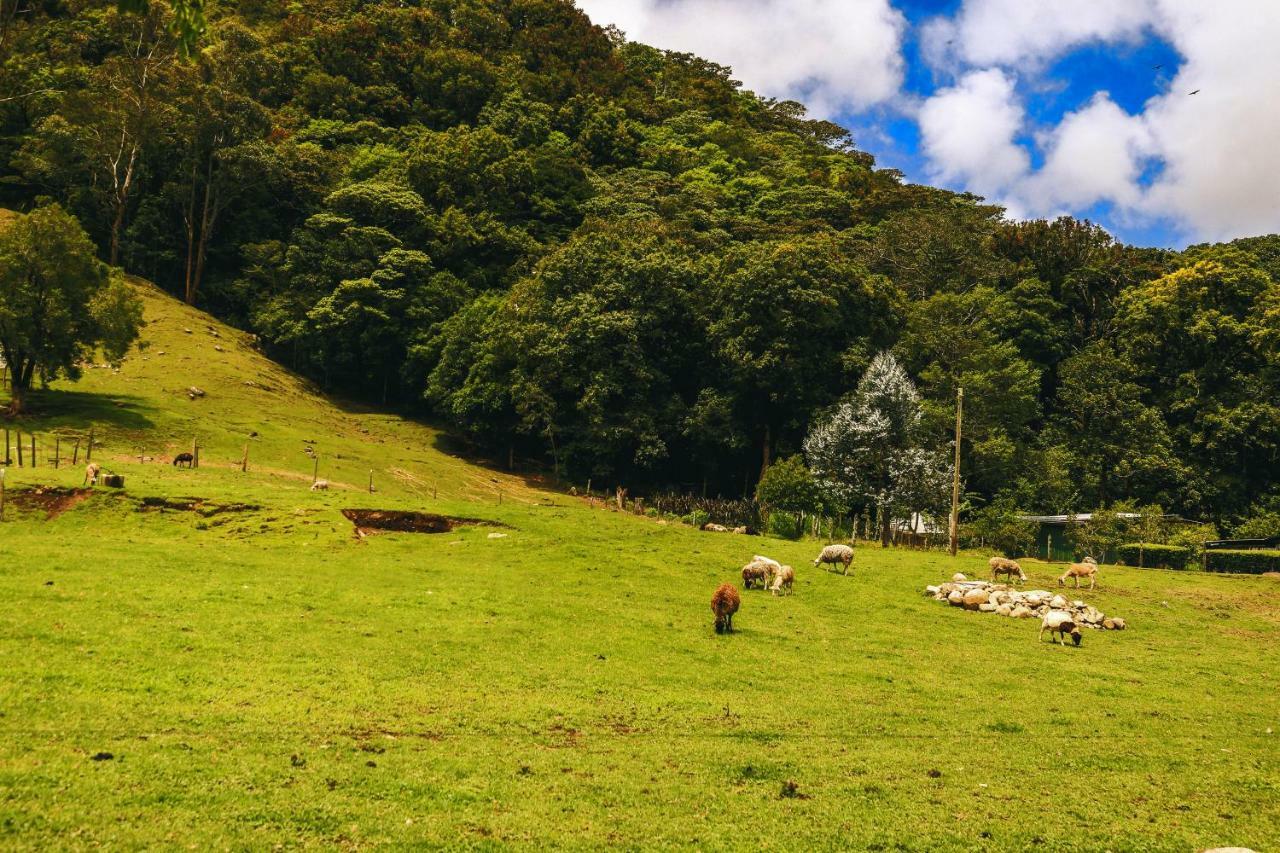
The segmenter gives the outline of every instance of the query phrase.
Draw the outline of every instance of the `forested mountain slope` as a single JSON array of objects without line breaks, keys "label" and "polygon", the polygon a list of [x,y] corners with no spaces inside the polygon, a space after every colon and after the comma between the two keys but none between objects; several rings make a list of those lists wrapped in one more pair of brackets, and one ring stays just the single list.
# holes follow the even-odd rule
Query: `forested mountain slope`
[{"label": "forested mountain slope", "polygon": [[1273,502],[1280,463],[1280,240],[1269,236],[1175,253],[1118,245],[1101,229],[1076,221],[1012,223],[980,199],[910,184],[876,165],[838,126],[806,120],[801,105],[763,100],[737,86],[728,68],[628,41],[559,0],[426,0],[422,3],[266,1],[219,4],[193,59],[179,60],[160,3],[146,15],[120,14],[113,2],[18,3],[0,6],[0,202],[23,210],[52,198],[77,214],[107,259],[261,337],[268,352],[333,391],[429,413],[492,452],[540,456],[573,476],[736,492],[753,483],[767,459],[797,452],[813,418],[850,391],[877,351],[893,349],[920,385],[936,444],[946,442],[956,386],[967,391],[963,471],[976,502],[999,498],[1025,509],[1066,512],[1128,499],[1231,525]]}]

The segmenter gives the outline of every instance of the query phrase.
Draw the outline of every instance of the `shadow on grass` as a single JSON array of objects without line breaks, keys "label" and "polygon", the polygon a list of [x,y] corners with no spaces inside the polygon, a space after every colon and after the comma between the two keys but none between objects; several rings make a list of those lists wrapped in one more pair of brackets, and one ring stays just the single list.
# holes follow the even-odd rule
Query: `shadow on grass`
[{"label": "shadow on grass", "polygon": [[81,430],[87,431],[90,425],[128,431],[144,431],[153,427],[154,423],[146,413],[148,409],[142,398],[134,395],[111,395],[79,391],[50,389],[30,392],[24,413],[15,418],[0,416],[0,427],[41,431]]}]

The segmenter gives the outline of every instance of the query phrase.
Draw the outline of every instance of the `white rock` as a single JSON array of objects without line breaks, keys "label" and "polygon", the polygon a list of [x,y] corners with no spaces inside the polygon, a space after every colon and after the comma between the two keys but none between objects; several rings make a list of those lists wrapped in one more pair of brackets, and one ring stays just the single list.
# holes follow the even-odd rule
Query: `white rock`
[{"label": "white rock", "polygon": [[962,573],[956,572],[952,577],[952,582],[962,582],[967,580],[967,577]]},{"label": "white rock", "polygon": [[1029,618],[1033,615],[1033,611],[1029,608],[1023,605],[1015,606],[1010,614],[1010,616],[1014,618]]},{"label": "white rock", "polygon": [[1050,607],[1053,609],[1065,609],[1067,606],[1067,600],[1060,595],[1055,595],[1049,602]]},{"label": "white rock", "polygon": [[509,535],[504,533],[492,532],[494,533],[489,533],[487,538],[492,539],[496,539],[505,538]]},{"label": "white rock", "polygon": [[982,603],[978,605],[978,610],[982,612],[995,612],[998,606],[990,603]]},{"label": "white rock", "polygon": [[998,606],[996,610],[997,614],[1004,616],[1011,616],[1014,607],[1010,604],[1006,603]]},{"label": "white rock", "polygon": [[959,590],[953,590],[948,596],[947,601],[954,606],[962,606],[964,603],[964,593]]}]

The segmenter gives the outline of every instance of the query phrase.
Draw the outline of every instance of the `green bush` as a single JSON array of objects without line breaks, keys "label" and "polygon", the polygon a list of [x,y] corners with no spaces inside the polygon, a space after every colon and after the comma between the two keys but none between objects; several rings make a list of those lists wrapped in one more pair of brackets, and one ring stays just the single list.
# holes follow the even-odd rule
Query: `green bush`
[{"label": "green bush", "polygon": [[709,521],[710,517],[708,513],[702,510],[695,509],[681,518],[683,522],[692,526],[700,528]]},{"label": "green bush", "polygon": [[1191,548],[1150,543],[1129,543],[1117,547],[1115,551],[1118,561],[1125,565],[1162,568],[1181,570],[1186,569],[1192,557]]},{"label": "green bush", "polygon": [[1205,571],[1256,574],[1273,571],[1280,572],[1280,551],[1274,550],[1205,550]]},{"label": "green bush", "polygon": [[802,517],[797,513],[773,512],[768,516],[766,528],[769,534],[777,537],[791,539],[798,539],[803,536],[805,527]]}]

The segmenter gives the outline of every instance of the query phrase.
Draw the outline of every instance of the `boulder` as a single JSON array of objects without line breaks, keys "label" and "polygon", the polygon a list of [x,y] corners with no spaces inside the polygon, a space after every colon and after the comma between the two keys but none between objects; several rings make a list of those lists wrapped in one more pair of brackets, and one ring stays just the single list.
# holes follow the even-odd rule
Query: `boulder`
[{"label": "boulder", "polygon": [[1002,603],[1001,598],[1002,593],[995,591],[988,594],[988,603],[997,606]]},{"label": "boulder", "polygon": [[1066,609],[1067,605],[1067,601],[1062,595],[1055,595],[1048,603],[1051,608],[1059,610]]},{"label": "boulder", "polygon": [[963,602],[966,607],[970,609],[976,609],[980,604],[987,603],[988,597],[988,593],[983,589],[971,589],[963,594]]},{"label": "boulder", "polygon": [[978,605],[978,610],[981,612],[995,612],[997,609],[997,605],[986,602]]},{"label": "boulder", "polygon": [[1029,608],[1023,605],[1018,605],[1013,608],[1010,614],[1011,618],[1029,618],[1033,615],[1033,611]]},{"label": "boulder", "polygon": [[953,590],[947,597],[948,602],[953,606],[962,606],[964,603],[964,593],[959,590]]},{"label": "boulder", "polygon": [[996,609],[997,614],[1003,616],[1010,616],[1013,610],[1013,605],[1007,603],[1003,604],[1000,604]]},{"label": "boulder", "polygon": [[1124,619],[1118,617],[1114,617],[1111,621],[1115,630],[1124,630],[1126,627],[1126,623]]},{"label": "boulder", "polygon": [[967,577],[962,573],[956,572],[952,577],[952,582],[962,582],[967,580]]},{"label": "boulder", "polygon": [[940,587],[931,585],[925,587],[925,595],[935,597],[940,593]]}]

